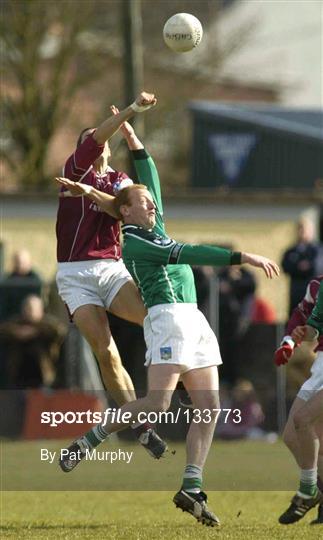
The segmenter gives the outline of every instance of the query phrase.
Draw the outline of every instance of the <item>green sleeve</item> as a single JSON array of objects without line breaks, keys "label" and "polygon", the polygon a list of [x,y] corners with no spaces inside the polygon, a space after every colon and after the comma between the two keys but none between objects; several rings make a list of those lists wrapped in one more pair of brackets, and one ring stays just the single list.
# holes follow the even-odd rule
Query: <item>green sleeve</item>
[{"label": "green sleeve", "polygon": [[323,334],[323,280],[320,284],[320,286],[316,303],[310,316],[307,321],[308,325],[312,326],[318,330],[320,334]]},{"label": "green sleeve", "polygon": [[237,252],[232,252],[229,250],[214,246],[202,245],[194,245],[178,243],[171,239],[162,237],[152,232],[140,230],[140,235],[131,233],[130,227],[127,227],[126,238],[132,238],[131,246],[128,243],[128,253],[130,257],[135,257],[138,259],[161,265],[172,264],[181,264],[200,265],[223,266],[235,264],[241,264],[241,254]]},{"label": "green sleeve", "polygon": [[156,224],[154,228],[157,234],[165,234],[165,228],[163,220],[163,209],[159,176],[156,166],[151,156],[147,153],[145,149],[132,151],[136,171],[138,178],[138,182],[145,185],[148,189],[152,196],[156,206]]},{"label": "green sleeve", "polygon": [[215,246],[207,245],[176,244],[177,247],[175,247],[170,255],[169,264],[175,264],[206,265],[213,266],[223,266],[237,264],[241,264],[241,253],[236,252]]}]

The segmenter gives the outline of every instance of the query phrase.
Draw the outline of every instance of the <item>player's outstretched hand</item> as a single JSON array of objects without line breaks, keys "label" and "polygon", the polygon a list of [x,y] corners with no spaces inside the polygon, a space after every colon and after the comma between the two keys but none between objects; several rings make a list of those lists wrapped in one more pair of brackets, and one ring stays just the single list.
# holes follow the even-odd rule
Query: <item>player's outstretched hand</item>
[{"label": "player's outstretched hand", "polygon": [[293,345],[289,342],[285,342],[283,341],[280,347],[275,351],[274,356],[274,363],[278,366],[286,364],[292,356],[294,349]]},{"label": "player's outstretched hand", "polygon": [[298,344],[299,344],[303,341],[307,341],[311,342],[317,340],[319,337],[319,332],[313,327],[309,325],[305,325],[303,326],[299,326],[295,327],[291,335],[294,341]]},{"label": "player's outstretched hand", "polygon": [[255,267],[262,268],[264,271],[267,277],[271,279],[275,276],[279,276],[280,272],[279,266],[273,261],[265,257],[259,255],[247,253],[242,253],[242,263],[247,263]]},{"label": "player's outstretched hand", "polygon": [[66,188],[69,191],[62,192],[58,195],[61,197],[69,197],[71,196],[76,197],[85,195],[89,193],[91,189],[91,186],[84,184],[76,182],[74,182],[66,178],[62,177],[55,177],[55,181],[60,185]]}]

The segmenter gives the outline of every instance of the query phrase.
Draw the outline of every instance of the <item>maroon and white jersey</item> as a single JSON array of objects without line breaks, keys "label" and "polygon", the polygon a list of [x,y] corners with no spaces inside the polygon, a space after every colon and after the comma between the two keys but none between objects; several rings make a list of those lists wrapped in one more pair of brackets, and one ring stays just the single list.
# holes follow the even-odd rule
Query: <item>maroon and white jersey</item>
[{"label": "maroon and white jersey", "polygon": [[[119,222],[100,209],[96,204],[86,197],[68,197],[60,196],[56,225],[57,247],[57,262],[69,262],[102,259],[113,259],[117,260],[121,257]],[[93,164],[103,151],[105,145],[99,145],[90,134],[68,159],[63,170],[63,176],[75,181],[90,185],[103,192],[113,195],[113,185],[128,177],[125,173],[116,171],[109,167],[103,174],[96,173]],[[62,187],[61,193],[68,190]]]},{"label": "maroon and white jersey", "polygon": [[[303,299],[293,311],[291,316],[287,325],[287,334],[290,335],[295,327],[301,325],[301,326],[305,325],[315,305],[319,290],[321,281],[323,280],[323,275],[321,275],[312,279],[307,286],[306,293]],[[323,334],[319,339],[319,343],[315,351],[323,351]]]}]

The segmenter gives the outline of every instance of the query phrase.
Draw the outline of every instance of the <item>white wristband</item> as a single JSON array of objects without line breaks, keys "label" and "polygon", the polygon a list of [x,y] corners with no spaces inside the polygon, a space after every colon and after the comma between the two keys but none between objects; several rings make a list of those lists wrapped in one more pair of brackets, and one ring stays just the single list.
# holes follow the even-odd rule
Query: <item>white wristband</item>
[{"label": "white wristband", "polygon": [[135,100],[130,106],[131,109],[135,112],[140,113],[145,111],[149,109],[153,106],[153,104],[143,105],[138,105]]},{"label": "white wristband", "polygon": [[288,335],[284,337],[281,343],[281,346],[285,344],[288,344],[293,350],[295,347],[295,343],[291,336]]}]

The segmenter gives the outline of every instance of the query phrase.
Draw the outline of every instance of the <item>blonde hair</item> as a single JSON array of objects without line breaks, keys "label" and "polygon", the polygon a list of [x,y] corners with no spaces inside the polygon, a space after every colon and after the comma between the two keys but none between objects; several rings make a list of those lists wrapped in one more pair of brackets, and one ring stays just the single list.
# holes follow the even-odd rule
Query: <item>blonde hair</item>
[{"label": "blonde hair", "polygon": [[146,186],[142,184],[133,184],[131,185],[126,187],[120,190],[117,194],[115,198],[113,203],[114,205],[114,209],[118,217],[118,219],[123,220],[123,217],[121,212],[120,209],[121,206],[126,205],[131,206],[131,202],[130,197],[131,192],[142,189],[147,190]]}]

